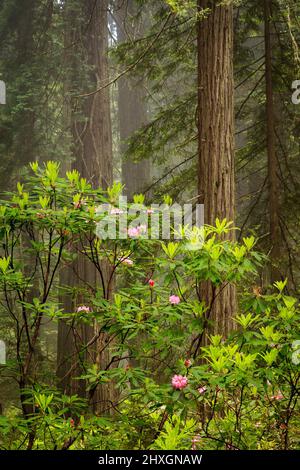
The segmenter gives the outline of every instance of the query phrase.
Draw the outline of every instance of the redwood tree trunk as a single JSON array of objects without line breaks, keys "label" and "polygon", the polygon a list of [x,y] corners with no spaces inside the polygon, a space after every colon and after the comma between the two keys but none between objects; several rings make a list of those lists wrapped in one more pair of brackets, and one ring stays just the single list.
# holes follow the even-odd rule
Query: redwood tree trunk
[{"label": "redwood tree trunk", "polygon": [[[198,20],[198,141],[199,157],[198,178],[199,200],[204,206],[204,219],[206,224],[214,224],[217,217],[221,219],[234,220],[235,194],[234,169],[234,129],[233,106],[233,10],[232,5],[220,6],[214,1],[198,0],[199,11],[203,8],[210,8],[210,12],[206,18]],[[232,327],[232,318],[236,309],[236,296],[234,286],[221,286],[215,293],[209,282],[202,286],[202,295],[207,304],[211,306],[209,317],[215,324],[214,331],[226,335]],[[229,235],[232,240],[234,236],[233,230]]]},{"label": "redwood tree trunk", "polygon": [[[73,140],[73,154],[75,158],[72,166],[95,187],[100,186],[105,189],[112,183],[113,173],[112,168],[112,145],[109,91],[107,87],[99,92],[72,103],[71,118],[71,124]],[[107,1],[96,2],[92,0],[79,0],[80,10],[84,20],[85,27],[80,31],[73,32],[73,43],[78,44],[78,38],[83,46],[83,53],[89,72],[89,76],[86,84],[80,84],[92,90],[99,89],[108,79],[107,49],[108,45],[107,13],[108,5]],[[84,326],[78,330],[76,336],[66,324],[61,322],[59,330],[58,343],[58,373],[64,390],[70,393],[77,393],[81,396],[85,395],[84,382],[73,379],[84,372],[78,362],[78,351],[92,338],[99,332],[99,327],[96,323],[91,327]],[[70,286],[80,284],[76,274],[80,274],[80,278],[83,283],[88,283],[96,288],[98,284],[98,271],[86,260],[80,255],[68,273],[63,275]],[[106,334],[101,334],[98,340],[85,354],[84,361],[97,363],[99,370],[104,370],[110,362],[110,356],[108,348],[108,338]],[[91,397],[94,411],[100,414],[108,411],[114,399],[113,384],[98,386]],[[66,295],[63,302],[66,309],[72,311],[81,303],[85,303],[85,299],[71,299]],[[109,266],[103,263],[102,267],[105,281],[110,277]],[[76,66],[77,62],[76,57],[72,59],[73,65],[74,82],[76,83],[76,74],[80,73]],[[89,90],[83,88],[84,92]]]},{"label": "redwood tree trunk", "polygon": [[[143,86],[143,77],[136,80],[132,77],[124,76],[118,80],[118,104],[120,139],[120,148],[122,160],[122,181],[125,187],[125,194],[130,202],[134,194],[141,193],[149,185],[150,177],[150,163],[149,159],[136,162],[129,158],[124,159],[124,154],[127,149],[127,140],[133,136],[136,131],[146,124],[147,120],[147,108],[145,100],[145,90]],[[143,34],[143,23],[139,29],[135,30],[133,17],[135,13],[135,4],[134,0],[129,0],[125,2],[121,0],[116,12],[118,43],[126,42],[130,39],[136,39]]]},{"label": "redwood tree trunk", "polygon": [[[99,185],[104,189],[112,183],[113,174],[112,165],[112,142],[110,108],[109,95],[109,88],[105,88],[99,92],[84,98],[83,109],[84,122],[80,121],[75,122],[74,127],[74,152],[76,159],[74,165],[78,171],[92,183],[94,187]],[[90,69],[89,86],[92,90],[96,89],[108,81],[108,64],[107,60],[108,38],[107,12],[108,6],[108,1],[104,0],[95,2],[95,0],[85,0],[82,2],[84,16],[87,27],[87,31],[83,33],[83,42],[87,65]]]}]

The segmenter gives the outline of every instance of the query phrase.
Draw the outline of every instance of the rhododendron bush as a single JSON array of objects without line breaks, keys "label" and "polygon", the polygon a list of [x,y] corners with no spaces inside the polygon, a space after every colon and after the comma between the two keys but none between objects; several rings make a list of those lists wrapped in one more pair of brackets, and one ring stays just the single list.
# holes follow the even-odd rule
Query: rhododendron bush
[{"label": "rhododendron bush", "polygon": [[[280,281],[265,293],[252,286],[258,283],[257,271],[264,260],[255,250],[255,237],[244,238],[240,243],[230,241],[225,237],[232,228],[231,223],[216,221],[216,226],[193,231],[188,227],[182,227],[182,239],[162,240],[147,238],[147,223],[128,228],[128,238],[100,239],[95,226],[104,215],[96,207],[107,204],[110,217],[120,217],[123,211],[115,206],[122,188],[117,184],[107,190],[93,189],[75,170],[60,178],[57,163],[48,162],[44,169],[32,164],[32,173],[23,185],[19,184],[14,194],[7,194],[0,207],[1,231],[0,285],[1,291],[1,323],[10,321],[6,339],[8,362],[0,368],[1,380],[12,378],[16,385],[16,395],[0,420],[0,444],[3,449],[288,449],[299,448],[299,387],[300,370],[297,347],[300,336],[298,300],[287,295],[286,281]],[[41,359],[47,328],[55,329],[62,320],[76,337],[86,324],[106,335],[107,362],[93,361],[86,352],[90,346],[97,347],[97,338],[83,342],[73,353],[74,368],[73,383],[80,383],[81,394],[65,394],[55,373],[54,359]],[[211,306],[204,304],[199,287],[203,281],[211,282],[216,290],[231,282],[237,286],[240,303],[234,319],[235,327],[228,339],[214,331],[209,315]],[[84,285],[78,275],[78,284],[70,287],[62,284],[60,275],[66,267],[74,265],[79,256],[97,275],[97,285]],[[116,398],[100,413],[93,403],[94,391],[103,386],[114,388]],[[75,311],[66,311],[61,300],[66,294],[72,297]],[[144,212],[150,218],[153,211],[150,207]]]}]

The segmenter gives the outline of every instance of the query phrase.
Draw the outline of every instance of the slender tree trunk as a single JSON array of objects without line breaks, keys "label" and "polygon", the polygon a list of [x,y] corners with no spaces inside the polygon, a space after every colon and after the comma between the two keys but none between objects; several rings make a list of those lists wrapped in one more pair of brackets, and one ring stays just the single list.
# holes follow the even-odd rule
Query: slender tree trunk
[{"label": "slender tree trunk", "polygon": [[279,198],[280,190],[279,169],[278,158],[276,152],[276,133],[275,129],[276,121],[276,116],[274,102],[273,77],[272,68],[272,51],[274,44],[274,38],[275,32],[272,26],[271,8],[272,0],[264,0],[265,45],[265,71],[266,93],[266,121],[267,143],[268,180],[269,182],[269,218],[270,240],[271,247],[270,252],[270,258],[273,265],[271,268],[271,282],[274,282],[279,275],[279,271],[276,265],[280,257],[281,236],[280,221],[280,205]]},{"label": "slender tree trunk", "polygon": [[142,193],[149,184],[150,178],[150,164],[149,159],[136,162],[129,158],[124,159],[124,154],[127,148],[127,140],[141,127],[146,123],[146,115],[145,94],[141,83],[137,84],[129,84],[128,79],[120,79],[119,88],[119,111],[121,148],[122,162],[122,182],[125,187],[125,194],[130,202],[134,194]]},{"label": "slender tree trunk", "polygon": [[[95,187],[100,186],[105,189],[112,183],[112,147],[109,91],[106,87],[100,92],[82,99],[76,105],[71,114],[71,124],[73,140],[73,154],[75,158],[72,166]],[[108,1],[80,0],[79,4],[84,20],[83,34],[75,33],[75,44],[79,37],[83,46],[83,51],[89,71],[89,79],[87,83],[92,90],[100,87],[108,78],[107,50],[108,44],[107,15]],[[77,376],[84,372],[78,362],[78,352],[94,335],[99,333],[99,327],[96,323],[91,327],[83,326],[75,335],[68,325],[61,321],[58,338],[58,375],[61,379],[61,384],[66,392],[85,395],[84,381],[73,380]],[[66,283],[71,286],[80,283],[75,275],[79,273],[82,281],[96,287],[98,283],[98,274],[96,270],[87,260],[80,256],[69,272],[64,274]],[[108,338],[106,334],[100,334],[99,339],[83,356],[84,361],[97,363],[99,370],[104,370],[110,362],[110,355],[108,345]],[[114,399],[113,384],[97,387],[91,398],[93,403],[94,411],[100,414],[108,411]],[[64,296],[64,307],[73,312],[78,304],[85,303],[85,299],[73,299],[68,296]],[[110,276],[110,267],[103,263],[102,267],[106,284]],[[73,65],[73,73],[78,73],[77,67]],[[105,293],[108,299],[111,291]],[[62,350],[65,344],[67,350]]]},{"label": "slender tree trunk", "polygon": [[[120,140],[120,148],[122,159],[122,181],[125,187],[125,194],[129,200],[132,200],[133,195],[142,192],[149,185],[150,177],[150,163],[149,159],[136,162],[129,158],[124,159],[124,154],[127,149],[127,140],[133,136],[136,131],[146,124],[147,120],[147,108],[145,98],[145,91],[142,78],[135,80],[131,77],[124,76],[119,79],[118,84],[118,103]],[[140,30],[136,31],[133,24],[133,16],[135,13],[135,4],[134,0],[129,0],[126,2],[122,1],[116,10],[118,43],[136,39],[143,34],[143,26],[142,24]]]},{"label": "slender tree trunk", "polygon": [[[19,131],[16,136],[15,151],[13,162],[15,174],[19,176],[21,171],[29,162],[34,160],[35,122],[35,116],[34,107],[30,93],[31,82],[26,78],[22,83],[18,92],[27,95],[17,117],[18,127]],[[17,32],[17,46],[18,54],[17,58],[18,66],[28,71],[34,62],[34,20],[36,0],[26,0],[24,3],[24,16],[20,22]],[[35,377],[35,372],[42,357],[39,338],[35,345],[32,356],[32,360],[27,374],[20,378],[19,384],[20,390],[20,396],[24,397],[24,390]],[[22,402],[23,414],[26,419],[33,413],[34,409],[33,405],[30,401],[23,398]],[[37,280],[34,278],[33,285],[25,301],[32,303],[34,297],[39,297],[38,286]],[[25,275],[29,274],[31,261],[28,255],[21,254],[25,267]],[[22,243],[29,249],[29,242],[25,236]],[[31,439],[34,433],[30,433]]]},{"label": "slender tree trunk", "polygon": [[[35,116],[34,106],[32,102],[31,89],[31,81],[27,78],[22,82],[22,87],[18,92],[24,96],[28,94],[23,104],[23,109],[17,116],[19,123],[19,133],[17,134],[15,148],[15,157],[13,160],[17,174],[25,165],[34,160],[34,146],[35,138],[34,134]],[[22,71],[22,66],[28,70],[34,58],[34,26],[33,21],[36,2],[35,0],[24,0],[24,16],[20,24],[17,35],[17,44],[19,53],[17,58],[18,62],[18,66]]]},{"label": "slender tree trunk", "polygon": [[[234,167],[234,130],[233,105],[233,5],[219,6],[216,1],[198,0],[199,12],[203,8],[210,8],[210,12],[205,19],[200,19],[198,23],[198,126],[199,172],[198,185],[200,202],[204,204],[204,219],[206,224],[214,224],[217,217],[221,219],[234,220],[235,196]],[[205,283],[202,287],[203,298],[210,307],[208,314],[210,320],[214,321],[214,331],[226,335],[233,326],[232,318],[236,310],[236,295],[234,286],[222,286],[215,291],[209,283]],[[234,239],[233,230],[229,235],[229,239]]]},{"label": "slender tree trunk", "polygon": [[[72,103],[71,94],[75,87],[75,78],[78,73],[78,59],[74,51],[74,44],[79,44],[79,38],[76,26],[75,19],[78,13],[70,1],[66,1],[63,12],[64,20],[64,65],[65,69],[64,74],[64,91],[65,101],[63,110],[64,116],[65,128],[72,130],[64,137],[69,139],[70,149],[74,152],[73,132],[74,120],[74,116],[72,112]],[[71,379],[75,376],[73,369],[76,362],[74,342],[73,331],[67,322],[61,319],[58,324],[57,349],[57,372],[58,384],[63,393],[69,395],[77,392],[80,396],[84,396],[84,391],[79,392],[79,381],[75,382]],[[70,266],[65,266],[60,270],[59,277],[59,285],[63,288],[66,286],[72,286],[75,282],[74,275]],[[73,297],[71,293],[63,292],[59,292],[59,302],[65,313],[74,311],[75,305]],[[63,172],[70,171],[72,162],[69,160],[63,162]]]},{"label": "slender tree trunk", "polygon": [[[74,129],[74,152],[76,159],[74,165],[78,171],[92,183],[94,187],[100,186],[105,189],[112,183],[113,174],[112,159],[112,145],[109,89],[106,88],[101,91],[88,97],[84,98],[83,109],[84,122],[80,121],[75,122]],[[105,0],[95,2],[95,0],[86,0],[82,2],[85,21],[86,32],[83,32],[82,38],[87,60],[87,65],[90,69],[89,85],[92,90],[104,84],[108,79],[108,64],[107,59],[108,39],[107,18],[108,2]]]},{"label": "slender tree trunk", "polygon": [[[100,92],[85,98],[84,113],[87,118],[86,123],[75,123],[75,129],[76,147],[80,150],[76,155],[75,168],[92,183],[94,187],[100,186],[105,189],[112,183],[113,177],[112,154],[112,142],[109,89],[105,88]],[[108,45],[108,21],[107,17],[108,1],[96,2],[92,0],[84,0],[84,7],[85,17],[88,25],[88,32],[84,36],[84,45],[87,55],[87,62],[91,70],[90,82],[98,89],[103,83],[108,82],[108,63],[107,59]],[[115,399],[113,384],[98,386],[93,396],[94,410],[100,414],[109,410]],[[94,349],[90,351],[99,370],[105,370],[109,363],[111,358],[109,350],[109,338],[107,334],[101,333]],[[98,274],[86,260],[79,260],[79,268],[85,280],[97,286]],[[95,335],[99,333],[99,326],[95,323],[93,327],[85,329],[85,343]],[[103,262],[102,267],[106,287],[110,276],[110,267]],[[106,298],[110,298],[111,290],[106,289]]]}]

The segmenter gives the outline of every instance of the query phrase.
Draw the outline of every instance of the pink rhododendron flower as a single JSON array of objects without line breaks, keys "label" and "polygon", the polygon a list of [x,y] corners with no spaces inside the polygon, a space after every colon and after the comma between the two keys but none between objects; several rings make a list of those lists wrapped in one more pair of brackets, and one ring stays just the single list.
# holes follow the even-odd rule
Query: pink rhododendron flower
[{"label": "pink rhododendron flower", "polygon": [[196,445],[198,443],[201,441],[201,437],[199,436],[194,436],[194,438],[192,440],[192,450],[197,450]]},{"label": "pink rhododendron flower", "polygon": [[140,232],[138,228],[136,227],[130,227],[127,232],[129,237],[132,238],[137,238],[140,234]]},{"label": "pink rhododendron flower", "polygon": [[129,258],[120,258],[120,260],[119,261],[123,264],[127,264],[125,265],[132,266],[134,264],[132,260]]},{"label": "pink rhododendron flower", "polygon": [[169,298],[169,302],[174,305],[178,304],[180,303],[180,299],[179,297],[175,295],[171,295]]},{"label": "pink rhododendron flower", "polygon": [[236,450],[236,448],[232,445],[227,443],[226,446],[226,450]]},{"label": "pink rhododendron flower", "polygon": [[148,209],[147,208],[146,213],[149,215],[154,213],[154,210],[152,209]]},{"label": "pink rhododendron flower", "polygon": [[149,286],[152,288],[154,287],[155,283],[155,281],[151,279],[148,281]]},{"label": "pink rhododendron flower", "polygon": [[129,237],[132,238],[136,238],[140,236],[142,234],[147,232],[147,226],[144,224],[142,224],[136,227],[130,227],[127,231]]},{"label": "pink rhododendron flower", "polygon": [[280,390],[276,395],[272,396],[271,397],[272,400],[278,400],[276,401],[283,399],[284,397],[281,392]]},{"label": "pink rhododendron flower", "polygon": [[185,367],[189,368],[192,364],[192,361],[190,359],[186,359],[184,362]]},{"label": "pink rhododendron flower", "polygon": [[77,312],[80,313],[80,312],[87,313],[91,312],[91,311],[90,307],[83,305],[81,307],[80,305],[77,309]]},{"label": "pink rhododendron flower", "polygon": [[186,376],[178,375],[174,375],[172,379],[172,384],[173,388],[180,390],[184,389],[187,385],[188,384],[188,380]]},{"label": "pink rhododendron flower", "polygon": [[207,388],[206,386],[202,386],[204,387],[200,387],[199,386],[198,391],[200,394],[204,394],[206,392]]}]

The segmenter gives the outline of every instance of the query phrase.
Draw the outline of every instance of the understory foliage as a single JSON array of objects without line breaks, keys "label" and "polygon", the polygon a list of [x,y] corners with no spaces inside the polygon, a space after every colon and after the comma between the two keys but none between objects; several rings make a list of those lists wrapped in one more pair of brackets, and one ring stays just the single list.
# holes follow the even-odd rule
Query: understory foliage
[{"label": "understory foliage", "polygon": [[[182,238],[162,241],[146,238],[152,211],[144,211],[146,233],[124,239],[101,239],[96,234],[96,225],[105,217],[117,218],[122,215],[115,209],[122,187],[116,183],[105,191],[93,188],[75,171],[59,177],[59,164],[49,161],[43,168],[32,163],[32,176],[1,202],[1,256],[0,261],[1,323],[6,325],[6,343],[10,352],[8,364],[0,366],[1,381],[14,380],[17,391],[16,398],[0,419],[0,445],[2,449],[291,449],[299,448],[299,392],[300,364],[298,340],[300,336],[298,301],[285,293],[286,281],[278,281],[266,295],[255,287],[256,269],[265,260],[255,249],[255,237],[244,238],[240,243],[226,240],[226,234],[233,229],[230,222],[217,220],[215,226],[206,226],[203,230],[182,227]],[[85,383],[86,393],[84,397],[64,395],[60,390],[52,366],[40,367],[40,356],[45,349],[43,341],[43,325],[55,325],[62,320],[71,326],[75,335],[82,325],[97,325],[99,331],[108,335],[109,362],[101,369],[94,362],[82,359],[84,350],[92,345],[82,344],[77,359],[85,371],[77,380]],[[235,328],[228,339],[214,332],[210,316],[211,305],[205,305],[201,297],[201,284],[205,281],[211,283],[215,298],[226,284],[235,283],[240,290],[242,299],[235,317]],[[58,274],[63,267],[72,263],[80,254],[98,274],[99,282],[96,288],[80,285],[75,312],[64,311],[58,299],[64,286],[58,286]],[[116,390],[116,400],[106,415],[98,416],[92,413],[91,402],[94,389],[112,383]],[[103,267],[109,265],[111,275],[107,278],[103,274]],[[107,212],[96,210],[103,204],[107,205]],[[142,202],[142,197],[138,195],[135,202]]]}]

